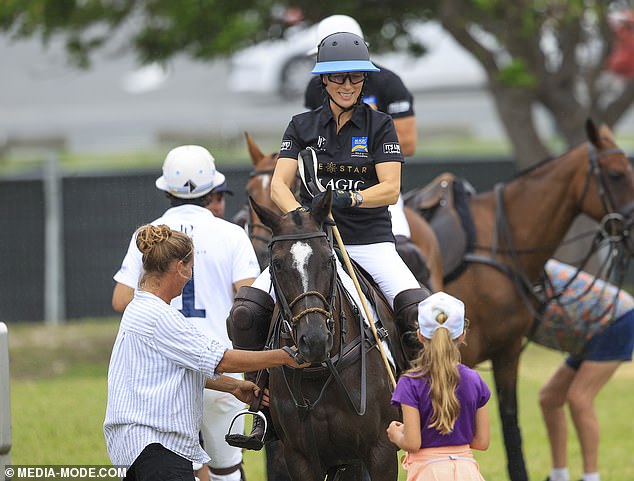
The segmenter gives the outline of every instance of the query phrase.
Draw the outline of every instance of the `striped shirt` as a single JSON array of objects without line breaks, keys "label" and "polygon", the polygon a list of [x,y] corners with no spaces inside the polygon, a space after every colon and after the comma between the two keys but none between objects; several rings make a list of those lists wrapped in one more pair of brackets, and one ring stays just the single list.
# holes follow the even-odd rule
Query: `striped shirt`
[{"label": "striped shirt", "polygon": [[202,420],[203,394],[206,377],[216,379],[215,369],[222,358],[226,348],[216,340],[211,340],[177,310],[159,298],[145,291],[137,290],[133,299],[124,312],[117,337],[114,344],[108,372],[108,399],[104,427],[104,431],[108,453],[113,465],[131,465],[145,447],[152,443],[160,443],[166,448],[193,462],[205,463],[210,460],[199,444],[199,431]]}]

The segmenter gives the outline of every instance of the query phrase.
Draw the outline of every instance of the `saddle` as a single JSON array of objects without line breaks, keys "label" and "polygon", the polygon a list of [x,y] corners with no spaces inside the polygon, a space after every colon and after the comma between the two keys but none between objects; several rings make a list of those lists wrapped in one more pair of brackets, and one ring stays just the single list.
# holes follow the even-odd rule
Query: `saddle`
[{"label": "saddle", "polygon": [[426,219],[435,233],[441,248],[442,265],[444,276],[444,282],[449,282],[459,276],[466,267],[464,256],[467,252],[471,252],[475,243],[475,229],[469,208],[469,197],[476,191],[469,182],[450,173],[442,173],[424,187],[407,192],[403,197],[405,205],[413,209]]},{"label": "saddle", "polygon": [[[404,346],[402,344],[402,338],[400,330],[395,320],[395,315],[393,310],[378,285],[366,270],[352,259],[350,259],[362,292],[366,299],[372,307],[376,316],[374,320],[379,336],[387,342],[391,354],[395,363],[395,369],[397,373],[403,372],[409,368],[409,363]],[[346,268],[338,248],[334,249],[340,259],[341,264],[349,275]],[[361,315],[366,315],[362,311]]]}]

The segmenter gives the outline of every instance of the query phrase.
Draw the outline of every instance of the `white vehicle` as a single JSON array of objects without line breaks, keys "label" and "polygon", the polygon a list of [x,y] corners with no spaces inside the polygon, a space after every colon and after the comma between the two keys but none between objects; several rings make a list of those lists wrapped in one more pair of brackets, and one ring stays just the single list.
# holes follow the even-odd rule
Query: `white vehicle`
[{"label": "white vehicle", "polygon": [[[317,44],[317,24],[306,27],[300,25],[288,28],[281,39],[267,40],[241,50],[231,57],[228,88],[233,92],[279,94],[285,97],[294,97],[302,95],[310,78],[315,59],[306,53]],[[430,21],[413,25],[412,33],[428,51],[419,58],[404,52],[395,52],[378,55],[371,55],[373,61],[394,71],[402,78],[406,86],[412,91],[431,90],[453,88],[476,88],[484,85],[486,77],[483,69],[471,54],[457,43],[449,33],[445,31],[438,22]]]},{"label": "white vehicle", "polygon": [[307,56],[307,52],[318,43],[317,34],[317,25],[296,25],[286,29],[282,38],[266,40],[241,50],[234,54],[230,60],[230,73],[228,79],[228,87],[232,92],[277,93],[283,96],[295,97],[303,94],[307,84],[312,75],[311,71],[314,65],[314,58]]}]

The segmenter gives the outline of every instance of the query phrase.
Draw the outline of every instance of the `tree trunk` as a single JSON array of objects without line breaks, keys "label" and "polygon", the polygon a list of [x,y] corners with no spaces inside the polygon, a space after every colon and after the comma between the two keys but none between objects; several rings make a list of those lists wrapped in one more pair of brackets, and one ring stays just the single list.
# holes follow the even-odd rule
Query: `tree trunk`
[{"label": "tree trunk", "polygon": [[498,112],[509,139],[512,144],[517,166],[521,169],[531,166],[549,156],[549,152],[536,131],[533,110],[534,99],[531,93],[525,90],[494,87],[491,91]]}]

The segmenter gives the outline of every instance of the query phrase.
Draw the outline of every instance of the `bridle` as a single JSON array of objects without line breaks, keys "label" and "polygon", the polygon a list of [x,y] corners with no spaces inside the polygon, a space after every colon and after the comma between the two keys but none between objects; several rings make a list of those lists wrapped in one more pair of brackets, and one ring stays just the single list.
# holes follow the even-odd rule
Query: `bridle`
[{"label": "bridle", "polygon": [[[330,258],[331,271],[329,292],[327,298],[318,291],[309,291],[301,293],[290,302],[287,301],[280,283],[279,274],[271,264],[269,271],[275,294],[279,304],[283,322],[294,343],[297,344],[294,334],[295,328],[298,322],[305,316],[312,313],[317,313],[323,315],[326,319],[326,323],[330,332],[334,334],[334,321],[333,316],[336,292],[336,283],[337,275],[334,254],[331,253]],[[327,239],[327,234],[323,231],[273,236],[269,244],[269,258],[271,258],[274,245],[279,242],[311,239],[323,237]],[[304,309],[297,314],[293,314],[293,308],[298,305],[300,301],[311,297],[315,297],[319,300],[323,307],[308,307]]]},{"label": "bridle", "polygon": [[[543,292],[536,292],[534,283],[530,280],[524,271],[519,260],[519,254],[535,253],[554,247],[547,246],[519,249],[515,249],[506,214],[506,208],[504,198],[504,183],[497,183],[494,189],[496,200],[496,213],[494,238],[494,244],[488,248],[491,252],[491,257],[470,253],[465,256],[465,260],[492,265],[508,275],[516,286],[525,305],[536,320],[541,317],[540,310],[551,300],[543,296]],[[617,212],[614,200],[600,165],[600,160],[613,155],[625,155],[623,150],[616,148],[599,151],[589,142],[588,147],[589,166],[586,172],[582,191],[577,202],[578,210],[582,211],[583,202],[588,191],[591,178],[595,180],[600,201],[605,214],[601,220],[591,247],[578,268],[578,272],[582,270],[594,253],[607,244],[618,252],[620,246],[627,246],[626,238],[630,235],[626,219],[634,210],[634,202],[629,203]],[[511,259],[511,265],[501,263],[495,259],[497,253],[507,253]],[[611,251],[601,268],[611,274],[614,262],[608,266],[604,264],[616,258]],[[627,266],[619,262],[619,286],[622,283]],[[498,237],[503,241],[505,248],[498,247]],[[536,297],[540,307],[536,308],[532,302]]]},{"label": "bridle", "polygon": [[[360,326],[360,335],[346,345],[345,338],[347,332],[345,316],[341,308],[339,312],[340,330],[339,353],[332,352],[322,365],[299,370],[294,369],[290,375],[284,370],[284,379],[296,407],[304,420],[308,413],[322,398],[331,382],[335,381],[343,391],[355,412],[359,415],[365,414],[367,403],[367,385],[366,352],[374,347],[372,336],[365,331],[363,319],[359,312],[355,312]],[[311,313],[318,313],[325,317],[328,330],[334,337],[335,331],[334,314],[338,290],[342,296],[348,295],[338,282],[335,255],[331,250],[330,259],[330,284],[327,297],[315,290],[301,293],[291,301],[287,301],[280,283],[279,274],[271,263],[269,270],[282,321],[272,323],[273,335],[269,342],[278,343],[282,330],[292,341],[297,346],[295,331],[297,324],[302,318]],[[360,391],[358,397],[352,395],[340,375],[341,371],[353,362],[354,356],[358,352],[360,356]],[[307,400],[303,393],[302,386],[302,377],[324,372],[329,373],[316,398],[312,401]],[[311,239],[323,237],[329,239],[325,231],[312,232],[273,236],[269,245],[269,257],[272,258],[272,250],[274,245],[279,242]],[[317,298],[324,307],[307,307],[295,315],[292,310],[303,300],[312,297]],[[348,302],[353,303],[352,299],[348,296]]]},{"label": "bridle", "polygon": [[606,182],[605,175],[601,170],[600,159],[615,155],[627,156],[622,149],[614,148],[598,152],[593,144],[589,143],[588,148],[589,164],[585,179],[583,188],[578,201],[579,210],[581,210],[584,199],[589,187],[591,177],[594,176],[598,191],[600,200],[605,214],[599,223],[600,227],[600,233],[610,244],[615,243],[622,242],[630,235],[628,226],[626,220],[634,211],[634,201],[628,203],[619,210],[617,210],[612,194]]}]

